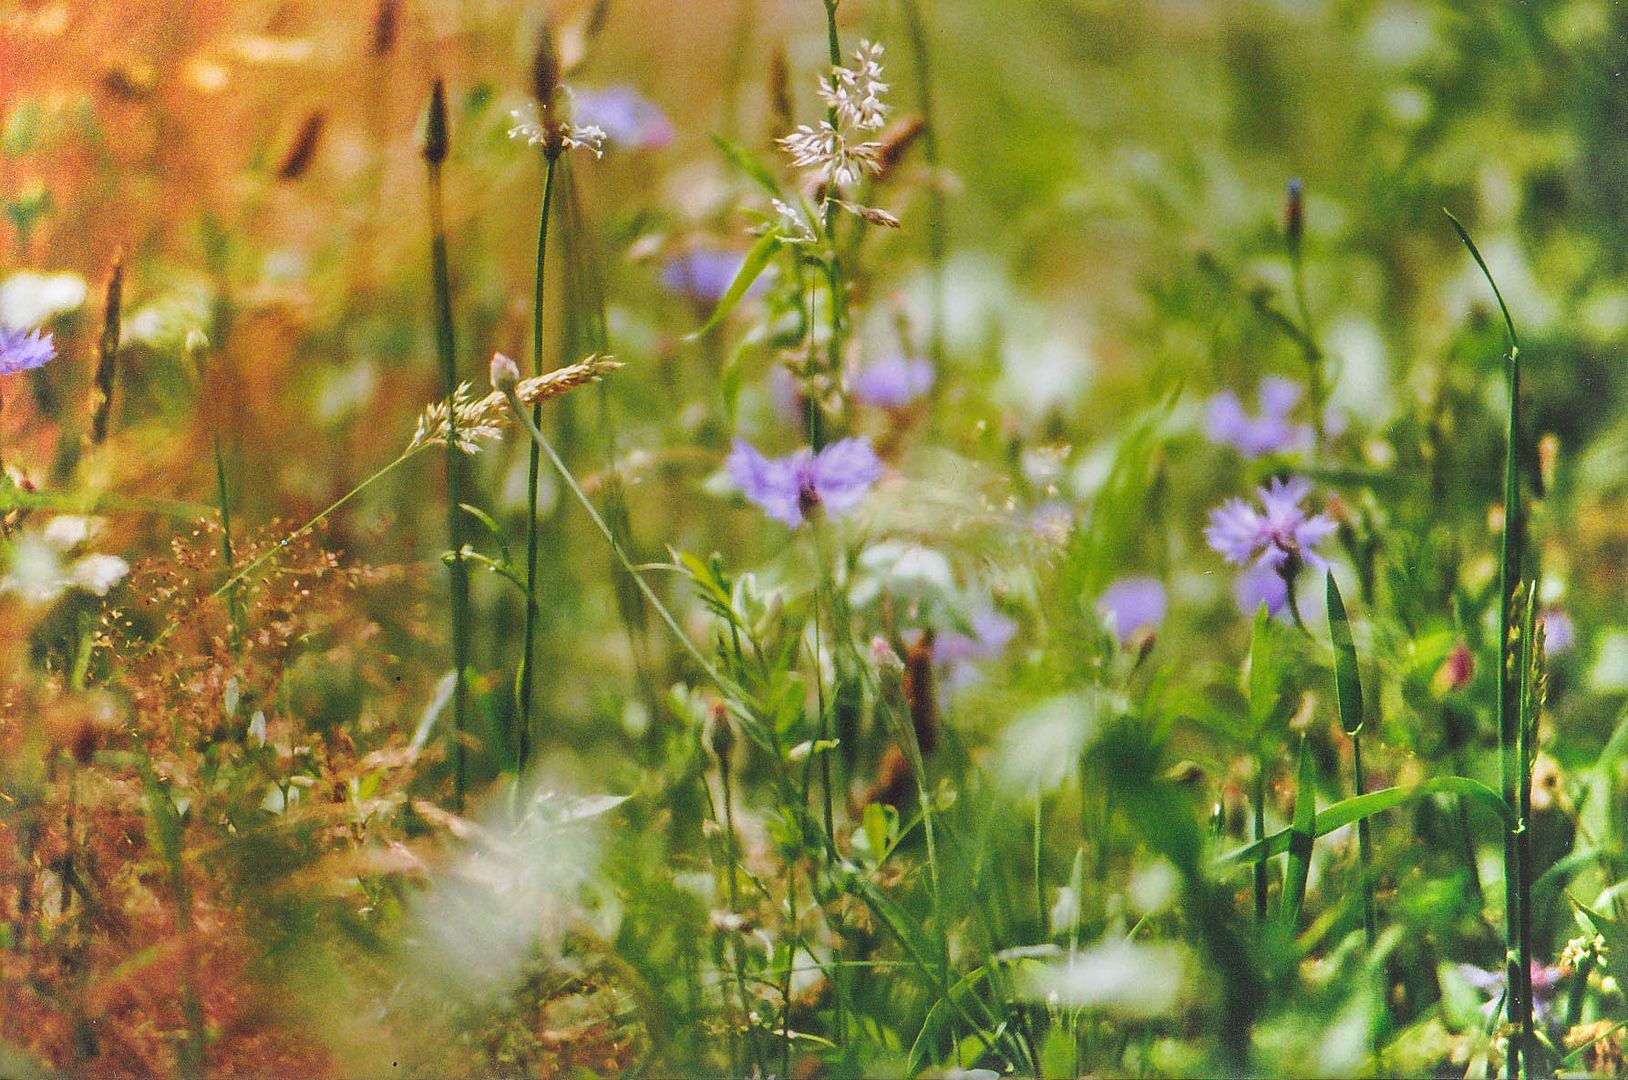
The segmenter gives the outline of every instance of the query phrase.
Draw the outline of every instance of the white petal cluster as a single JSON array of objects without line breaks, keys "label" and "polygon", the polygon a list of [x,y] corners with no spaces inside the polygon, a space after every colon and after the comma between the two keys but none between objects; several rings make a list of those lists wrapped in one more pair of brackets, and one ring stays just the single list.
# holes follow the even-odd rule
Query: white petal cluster
[{"label": "white petal cluster", "polygon": [[566,150],[587,150],[597,158],[602,157],[606,135],[604,129],[596,125],[579,125],[563,120],[550,120],[544,117],[542,108],[533,101],[521,109],[511,110],[511,116],[516,123],[508,131],[509,137],[523,140],[533,146],[548,146],[552,138],[557,138],[560,147]]},{"label": "white petal cluster", "polygon": [[803,125],[777,141],[796,167],[814,172],[831,189],[844,190],[858,183],[866,175],[875,174],[881,166],[881,144],[865,137],[885,125],[887,107],[880,98],[889,87],[881,80],[882,45],[865,41],[855,53],[855,67],[836,67],[820,82],[820,95],[830,108],[833,119],[821,121],[817,126]]}]

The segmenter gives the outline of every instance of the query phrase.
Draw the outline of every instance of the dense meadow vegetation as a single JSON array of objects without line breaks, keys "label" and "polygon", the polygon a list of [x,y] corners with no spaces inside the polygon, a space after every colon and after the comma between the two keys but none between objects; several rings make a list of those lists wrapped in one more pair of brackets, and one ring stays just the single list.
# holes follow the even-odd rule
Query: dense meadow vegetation
[{"label": "dense meadow vegetation", "polygon": [[1609,0],[353,0],[16,0],[0,5],[0,1066],[3,1076],[1623,1076],[1628,1027],[1628,409],[1621,349],[1628,327],[1628,8]]}]

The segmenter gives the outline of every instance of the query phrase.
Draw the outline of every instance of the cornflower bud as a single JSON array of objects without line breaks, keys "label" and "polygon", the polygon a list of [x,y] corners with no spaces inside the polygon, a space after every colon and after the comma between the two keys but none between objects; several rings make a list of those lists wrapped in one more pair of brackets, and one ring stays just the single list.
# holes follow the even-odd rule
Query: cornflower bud
[{"label": "cornflower bud", "polygon": [[515,361],[501,352],[493,354],[489,371],[491,384],[494,389],[505,394],[513,392],[520,382],[521,374],[518,366]]}]

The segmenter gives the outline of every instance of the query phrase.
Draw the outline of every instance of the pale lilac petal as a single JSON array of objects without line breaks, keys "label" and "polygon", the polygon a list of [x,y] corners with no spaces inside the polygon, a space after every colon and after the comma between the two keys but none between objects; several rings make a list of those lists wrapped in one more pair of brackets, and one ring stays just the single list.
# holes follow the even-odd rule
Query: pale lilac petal
[{"label": "pale lilac petal", "polygon": [[1298,382],[1279,376],[1267,376],[1261,380],[1258,392],[1262,416],[1281,420],[1287,417],[1299,402],[1304,394],[1303,388]]},{"label": "pale lilac petal", "polygon": [[1205,430],[1207,437],[1216,444],[1236,447],[1248,423],[1248,419],[1237,395],[1230,391],[1221,391],[1211,396],[1207,401]]},{"label": "pale lilac petal", "polygon": [[[661,273],[662,284],[671,291],[707,303],[718,303],[729,290],[744,263],[744,257],[737,253],[704,248],[698,248],[669,259]],[[767,277],[760,276],[747,290],[746,296],[758,295],[767,287]]]},{"label": "pale lilac petal", "polygon": [[1208,545],[1232,564],[1242,564],[1249,561],[1257,549],[1265,543],[1264,522],[1258,513],[1240,498],[1233,498],[1211,512],[1209,525],[1204,532]]},{"label": "pale lilac petal", "polygon": [[55,358],[56,353],[51,334],[43,334],[37,329],[13,329],[0,324],[0,375],[9,375],[40,367]]},{"label": "pale lilac petal", "polygon": [[846,512],[858,504],[882,475],[882,466],[868,442],[861,438],[847,438],[827,446],[813,459],[811,481],[813,490],[827,512],[834,515]]},{"label": "pale lilac petal", "polygon": [[1543,612],[1539,618],[1544,630],[1544,650],[1546,658],[1561,655],[1573,647],[1576,639],[1575,626],[1569,614],[1557,608],[1552,608]]},{"label": "pale lilac petal", "polygon": [[573,114],[576,122],[602,128],[611,146],[633,149],[655,149],[669,145],[674,139],[675,129],[662,110],[627,84],[595,90],[577,90],[573,100]]},{"label": "pale lilac petal", "polygon": [[768,459],[748,443],[737,438],[726,463],[729,476],[747,499],[760,507],[770,517],[791,526],[799,525],[803,519],[799,496],[800,488],[796,458]]},{"label": "pale lilac petal", "polygon": [[1281,616],[1287,608],[1288,596],[1287,583],[1274,567],[1265,564],[1253,567],[1239,575],[1234,586],[1234,597],[1240,612],[1248,616],[1253,616],[1261,604],[1265,602],[1269,615]]},{"label": "pale lilac petal", "polygon": [[1118,580],[1109,586],[1098,600],[1097,609],[1111,625],[1118,640],[1124,645],[1143,630],[1158,630],[1166,614],[1167,600],[1165,588],[1158,579],[1149,577],[1131,577]]},{"label": "pale lilac petal", "polygon": [[866,404],[882,408],[902,408],[923,395],[931,388],[934,380],[934,372],[931,363],[924,359],[895,356],[876,360],[860,369],[850,384],[855,398]]}]

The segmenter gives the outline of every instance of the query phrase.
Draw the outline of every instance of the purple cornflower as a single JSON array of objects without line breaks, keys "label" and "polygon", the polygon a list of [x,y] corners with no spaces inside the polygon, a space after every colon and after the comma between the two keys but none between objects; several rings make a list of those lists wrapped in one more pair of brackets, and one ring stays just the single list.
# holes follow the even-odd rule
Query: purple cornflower
[{"label": "purple cornflower", "polygon": [[881,476],[883,467],[867,441],[861,438],[845,438],[815,453],[804,447],[782,458],[767,458],[744,440],[736,439],[726,464],[729,475],[747,499],[760,507],[769,517],[794,527],[818,511],[838,516],[856,506]]},{"label": "purple cornflower", "polygon": [[[1534,1020],[1541,1025],[1547,1026],[1551,1018],[1551,1001],[1564,974],[1561,968],[1542,964],[1534,960],[1530,968]],[[1488,998],[1481,1008],[1483,1015],[1490,1018],[1503,1000],[1508,973],[1503,970],[1491,971],[1468,964],[1456,964],[1457,971],[1465,981]]]},{"label": "purple cornflower", "polygon": [[[696,248],[668,259],[661,272],[661,283],[671,291],[713,305],[722,299],[735,279],[744,262],[744,257],[734,252],[704,248]],[[746,296],[758,295],[766,286],[766,279],[760,276],[747,291]]]},{"label": "purple cornflower", "polygon": [[1001,655],[1015,637],[1018,629],[1016,621],[990,607],[983,607],[973,612],[968,621],[971,635],[954,630],[944,631],[937,635],[935,646],[935,658],[943,663],[954,664],[995,658]]},{"label": "purple cornflower", "polygon": [[1258,391],[1260,410],[1257,415],[1248,415],[1237,395],[1231,391],[1220,391],[1208,400],[1205,429],[1207,437],[1216,444],[1234,447],[1244,458],[1252,460],[1267,454],[1304,451],[1311,447],[1314,437],[1312,429],[1308,424],[1290,422],[1289,416],[1303,395],[1303,387],[1291,380],[1276,376],[1262,378]]},{"label": "purple cornflower", "polygon": [[893,356],[876,360],[858,370],[851,381],[853,396],[862,403],[882,408],[896,409],[905,407],[928,391],[934,382],[934,371],[930,362],[924,359]]},{"label": "purple cornflower", "polygon": [[40,367],[55,358],[56,354],[51,333],[42,334],[39,330],[13,329],[0,324],[0,375],[9,375]]},{"label": "purple cornflower", "polygon": [[1096,609],[1110,625],[1120,645],[1127,644],[1143,631],[1157,631],[1166,615],[1167,598],[1164,586],[1158,579],[1150,577],[1129,577],[1116,580],[1100,595]]},{"label": "purple cornflower", "polygon": [[973,611],[968,621],[970,634],[949,630],[938,633],[934,648],[934,659],[944,666],[944,689],[953,693],[976,683],[980,679],[979,663],[1000,657],[1015,638],[1019,628],[1017,621],[986,606]]},{"label": "purple cornflower", "polygon": [[675,128],[660,108],[637,92],[631,85],[620,84],[602,89],[577,90],[573,99],[573,114],[578,122],[603,128],[610,146],[634,149],[657,149],[669,145],[675,137]]},{"label": "purple cornflower", "polygon": [[[1263,512],[1236,497],[1211,512],[1205,535],[1208,545],[1232,564],[1251,567],[1241,576],[1235,591],[1241,610],[1253,610],[1245,604],[1265,602],[1273,615],[1281,611],[1288,598],[1288,587],[1303,566],[1326,570],[1327,563],[1315,550],[1337,527],[1333,519],[1323,514],[1309,515],[1300,504],[1310,492],[1310,484],[1302,478],[1274,479],[1267,487],[1256,490]],[[1283,587],[1280,593],[1268,580],[1268,574],[1281,580]]]}]

